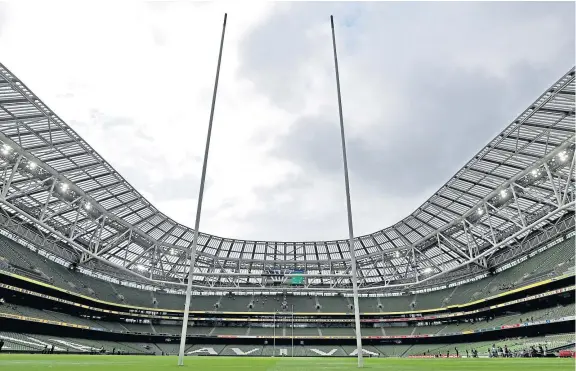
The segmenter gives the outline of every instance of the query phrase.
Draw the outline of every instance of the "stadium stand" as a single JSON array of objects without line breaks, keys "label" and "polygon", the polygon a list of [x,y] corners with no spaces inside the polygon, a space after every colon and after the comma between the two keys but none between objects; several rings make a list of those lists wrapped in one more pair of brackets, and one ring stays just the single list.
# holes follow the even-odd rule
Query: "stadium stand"
[{"label": "stadium stand", "polygon": [[144,354],[152,352],[145,348],[151,348],[151,344],[133,343],[123,343],[107,341],[67,338],[58,336],[33,334],[24,334],[0,331],[0,338],[4,340],[7,345],[4,349],[9,352],[43,352],[46,348],[50,349],[53,344],[55,353],[98,353],[103,347],[108,353],[112,353],[112,350],[128,354]]},{"label": "stadium stand", "polygon": [[[98,353],[102,348],[106,353],[119,352],[130,354],[177,354],[179,344],[153,343],[121,342],[72,338],[50,335],[28,334],[0,331],[0,337],[6,342],[5,351],[10,352],[42,353],[47,345],[48,350],[54,344],[56,353]],[[490,350],[493,346],[505,348],[505,346],[512,351],[528,349],[532,346],[541,346],[546,349],[552,354],[556,350],[574,346],[574,333],[569,333],[526,338],[505,339],[498,341],[486,341],[463,343],[364,345],[365,353],[373,356],[388,357],[399,357],[432,354],[444,354],[449,350],[454,356],[457,348],[460,356],[465,356],[466,350],[477,349],[481,357],[487,357]],[[292,345],[269,345],[257,344],[248,345],[234,344],[188,344],[186,351],[189,355],[210,355],[233,356],[247,355],[258,356],[268,356],[274,354],[278,356],[292,356]],[[354,353],[356,346],[320,345],[301,345],[297,339],[294,345],[294,356],[331,357],[348,356]]]},{"label": "stadium stand", "polygon": [[[444,306],[461,304],[499,294],[507,290],[574,270],[574,236],[550,248],[517,265],[494,276],[451,288],[416,295],[373,298],[360,298],[360,311],[387,312],[404,312],[412,310],[440,308]],[[153,308],[153,294],[158,301],[157,308],[182,310],[184,295],[148,291],[107,282],[70,270],[39,255],[35,252],[0,235],[0,244],[9,245],[9,249],[0,249],[0,256],[4,257],[10,265],[27,269],[20,272],[33,279],[40,277],[58,287],[84,295],[92,296],[115,303]],[[191,302],[192,310],[204,311],[259,312],[272,312],[281,310],[282,296],[268,296],[256,295],[252,301],[250,296],[204,296],[194,295]],[[287,302],[290,309],[294,306],[296,312],[317,312],[315,305],[317,299],[321,307],[320,312],[351,312],[351,301],[348,297],[332,296],[287,296]],[[251,301],[255,304],[252,310],[247,307]],[[83,282],[75,286],[70,282]],[[219,302],[219,307],[214,306]]]},{"label": "stadium stand", "polygon": [[414,330],[414,327],[410,326],[392,326],[388,327],[383,328],[386,335],[389,336],[407,335],[411,335]]},{"label": "stadium stand", "polygon": [[[530,259],[494,276],[460,286],[418,295],[372,298],[362,298],[361,305],[382,313],[387,310],[399,312],[424,308],[433,308],[440,303],[452,305],[458,293],[462,298],[461,303],[466,303],[466,293],[470,296],[468,300],[501,294],[507,290],[520,287],[519,278],[525,279],[534,274],[541,278],[548,278],[564,273],[565,269],[555,270],[554,267],[570,265],[573,252],[569,247],[574,243],[574,236],[537,255],[536,263]],[[548,321],[563,318],[574,318],[574,307],[573,296],[571,301],[541,308],[526,307],[529,311],[503,311],[494,317],[473,321],[469,318],[463,321],[451,322],[450,317],[441,323],[436,322],[414,323],[385,323],[379,326],[365,325],[362,329],[363,337],[385,337],[438,336],[514,325],[524,322]],[[106,340],[84,339],[34,334],[23,335],[5,331],[6,351],[23,352],[42,352],[45,344],[54,344],[57,352],[98,352],[103,348],[109,352],[121,350],[131,354],[175,354],[179,345],[160,342],[111,342]],[[20,304],[6,302],[0,305],[0,314],[30,317],[82,326],[108,332],[179,336],[182,327],[178,322],[159,320],[134,323],[132,319],[121,321],[109,318],[83,317],[63,312],[61,308],[40,309]],[[251,355],[268,356],[276,349],[276,356],[286,356],[284,344],[276,348],[269,346],[275,331],[272,327],[273,317],[268,317],[268,327],[253,323],[232,322],[224,323],[215,322],[191,321],[188,330],[189,336],[212,337],[268,337],[268,345],[247,345],[233,344],[213,346],[190,345],[191,354],[206,354],[202,349],[209,348],[208,355]],[[421,356],[424,352],[435,354],[460,349],[464,355],[465,350],[477,349],[481,356],[487,356],[493,345],[500,346],[506,345],[510,351],[525,352],[535,342],[550,349],[571,346],[569,335],[548,335],[527,339],[477,341],[472,344],[463,344],[459,341],[445,344],[364,344],[366,354],[371,356],[392,357]],[[100,291],[108,290],[108,294],[100,297],[115,297],[117,303],[120,291],[125,303],[155,298],[162,302],[173,302],[175,309],[182,296],[158,292],[153,296],[150,291],[123,287],[71,271],[45,259],[26,258],[36,253],[18,244],[10,244],[10,253],[0,252],[8,258],[18,256],[20,262],[36,262],[27,267],[41,271],[42,277],[55,277],[57,271],[62,283],[80,275]],[[320,302],[323,308],[316,314],[329,313],[326,309],[337,308],[349,314],[349,301],[347,297],[270,296],[222,296],[194,296],[196,306],[213,311],[219,308],[221,313],[232,309],[245,313],[249,302],[264,302],[263,309],[274,309],[283,300],[302,308],[310,309]],[[289,317],[282,319],[278,315],[275,334],[278,338],[296,336],[294,354],[305,356],[333,356],[351,354],[354,346],[300,345],[300,338],[347,337],[351,339],[355,334],[352,324],[332,323],[299,324],[292,330]],[[69,284],[66,290],[79,292]],[[219,303],[223,307],[215,308],[214,303]],[[259,311],[257,305],[253,312]]]},{"label": "stadium stand", "polygon": [[[435,334],[439,335],[465,331],[472,331],[484,328],[515,324],[525,321],[531,322],[573,316],[575,309],[574,302],[564,306],[560,305],[528,312],[502,315],[489,320],[426,326],[386,326],[370,328],[365,326],[362,330],[363,336],[404,336],[408,335]],[[89,319],[58,312],[43,310],[7,303],[0,306],[0,313],[26,316],[85,326],[92,328],[120,332],[131,332],[178,335],[182,329],[179,325],[149,324],[124,323]],[[273,327],[231,325],[224,327],[205,327],[189,326],[190,335],[232,335],[273,336]],[[354,336],[354,329],[350,327],[337,327],[333,325],[329,327],[294,327],[294,336]],[[276,329],[276,336],[292,336],[292,330],[289,324],[282,326],[278,325]]]},{"label": "stadium stand", "polygon": [[[249,329],[250,335],[259,336],[272,336],[274,332],[274,328],[272,327],[263,327],[251,326]],[[317,335],[317,330],[316,333]]]},{"label": "stadium stand", "polygon": [[[294,335],[297,336],[308,336],[306,335],[315,336],[320,336],[319,328],[317,327],[295,327],[294,330]],[[326,336],[328,336],[328,333],[324,332],[322,333]],[[289,328],[288,331],[292,331]]]}]

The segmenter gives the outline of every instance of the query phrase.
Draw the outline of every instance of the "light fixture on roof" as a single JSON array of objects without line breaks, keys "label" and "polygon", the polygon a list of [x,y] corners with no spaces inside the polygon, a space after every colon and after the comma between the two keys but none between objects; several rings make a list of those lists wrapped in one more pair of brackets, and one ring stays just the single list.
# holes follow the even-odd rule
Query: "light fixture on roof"
[{"label": "light fixture on roof", "polygon": [[423,272],[426,273],[430,273],[432,272],[432,268],[430,267],[428,267],[424,269]]},{"label": "light fixture on roof", "polygon": [[6,155],[10,153],[12,149],[9,145],[5,144],[4,144],[2,148],[2,152],[5,156]]},{"label": "light fixture on roof", "polygon": [[141,271],[145,271],[146,269],[146,267],[144,265],[140,264],[139,263],[136,267],[136,269],[140,270]]}]

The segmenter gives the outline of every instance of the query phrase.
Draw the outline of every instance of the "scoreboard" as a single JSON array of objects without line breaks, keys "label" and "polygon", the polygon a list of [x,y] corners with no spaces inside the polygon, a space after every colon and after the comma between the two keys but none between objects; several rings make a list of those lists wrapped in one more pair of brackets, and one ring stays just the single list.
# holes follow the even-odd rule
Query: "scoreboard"
[{"label": "scoreboard", "polygon": [[282,269],[268,269],[261,275],[266,278],[267,283],[277,286],[284,285],[292,285],[296,286],[305,284],[304,270]]}]

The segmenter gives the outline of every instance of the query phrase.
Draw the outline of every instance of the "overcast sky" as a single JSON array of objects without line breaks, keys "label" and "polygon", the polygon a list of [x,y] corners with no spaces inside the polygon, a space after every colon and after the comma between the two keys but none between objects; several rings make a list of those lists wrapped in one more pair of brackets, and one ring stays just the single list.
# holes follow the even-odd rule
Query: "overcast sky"
[{"label": "overcast sky", "polygon": [[347,236],[346,211],[330,33],[329,14],[335,14],[349,155],[353,212],[356,234],[368,234],[396,222],[417,208],[546,89],[574,65],[574,2],[454,3],[335,3],[219,4],[45,1],[33,3],[0,3],[0,59],[156,207],[179,222],[193,227],[201,167],[223,12],[229,14],[201,225],[202,231],[228,237],[277,240],[335,239]]}]

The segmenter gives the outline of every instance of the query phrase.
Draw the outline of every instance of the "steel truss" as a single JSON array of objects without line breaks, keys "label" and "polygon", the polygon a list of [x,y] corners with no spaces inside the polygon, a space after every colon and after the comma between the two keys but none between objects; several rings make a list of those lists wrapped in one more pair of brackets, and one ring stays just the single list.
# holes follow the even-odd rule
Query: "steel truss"
[{"label": "steel truss", "polygon": [[[470,161],[432,197],[405,219],[388,228],[355,239],[358,273],[359,290],[365,292],[420,287],[440,281],[441,277],[459,277],[485,271],[524,250],[524,241],[546,225],[553,225],[574,211],[575,197],[574,170],[574,100],[575,92],[573,69],[560,79]],[[190,228],[178,224],[157,210],[133,188],[79,136],[45,105],[18,79],[0,64],[0,167],[1,171],[0,222],[5,230],[19,236],[68,261],[75,261],[87,269],[96,270],[121,278],[162,285],[181,286],[185,283],[193,232]],[[262,275],[270,269],[305,270],[306,286],[300,290],[345,292],[351,290],[349,241],[285,242],[234,240],[200,233],[196,261],[198,271],[194,278],[194,288],[233,291],[290,291],[289,287],[271,287]]]}]

